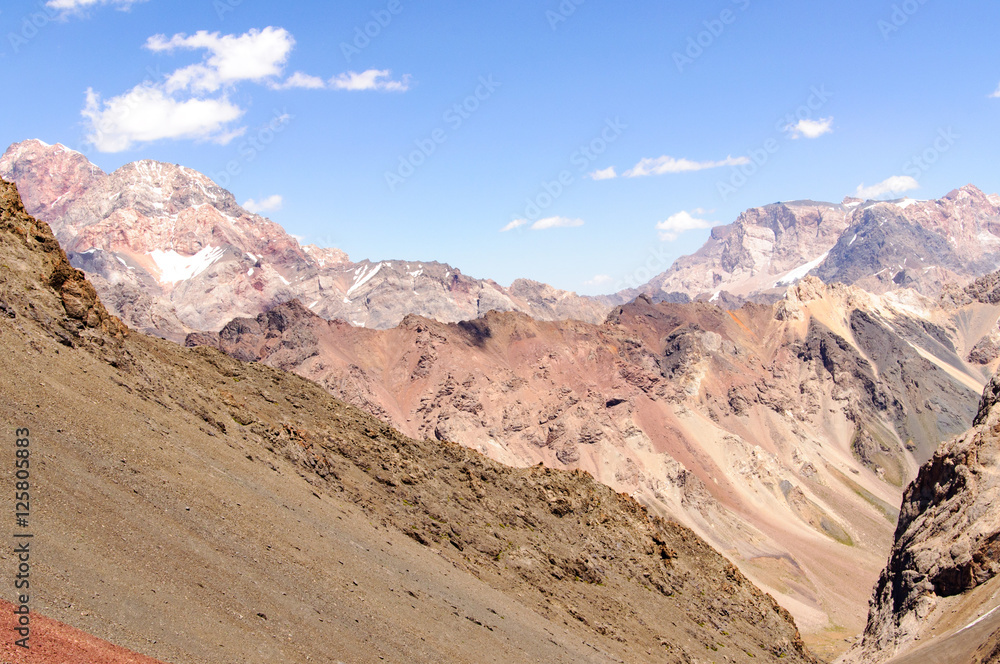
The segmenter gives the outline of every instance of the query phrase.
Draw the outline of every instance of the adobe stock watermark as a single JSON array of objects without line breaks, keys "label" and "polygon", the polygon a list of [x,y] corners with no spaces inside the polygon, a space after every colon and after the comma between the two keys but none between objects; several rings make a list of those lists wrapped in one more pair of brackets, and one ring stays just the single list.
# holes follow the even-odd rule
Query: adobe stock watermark
[{"label": "adobe stock watermark", "polygon": [[390,0],[384,8],[371,11],[371,20],[355,27],[351,43],[341,41],[339,47],[347,62],[351,62],[354,56],[358,55],[371,44],[373,40],[379,37],[384,29],[388,28],[395,16],[399,15],[404,9],[401,0]]},{"label": "adobe stock watermark", "polygon": [[961,136],[954,131],[952,127],[939,129],[935,138],[929,146],[918,154],[914,155],[903,164],[901,169],[903,174],[919,181],[921,177],[925,174],[940,160],[943,155],[953,148]]},{"label": "adobe stock watermark", "polygon": [[543,180],[540,184],[540,189],[536,194],[525,199],[525,205],[520,214],[513,216],[512,222],[518,220],[537,221],[547,209],[551,207],[576,181],[577,177],[587,172],[598,158],[602,156],[621,136],[629,126],[617,118],[607,119],[596,137],[576,149],[569,157],[569,164],[576,169],[577,175],[570,169],[564,169],[552,180]]},{"label": "adobe stock watermark", "polygon": [[482,104],[491,98],[502,85],[490,75],[479,77],[478,84],[474,91],[459,102],[454,104],[443,113],[441,118],[448,128],[437,127],[426,136],[415,140],[413,150],[399,156],[396,169],[384,172],[384,178],[389,189],[393,192],[415,174],[439,148],[447,142],[450,134],[458,130],[481,108]]},{"label": "adobe stock watermark", "polygon": [[834,95],[825,85],[811,86],[810,93],[805,102],[792,111],[779,118],[775,124],[775,130],[779,133],[766,139],[759,147],[752,149],[746,153],[744,163],[731,167],[729,179],[717,181],[716,186],[721,199],[726,201],[746,185],[781,149],[784,140],[790,140],[797,135],[797,128],[804,123],[819,123],[824,121],[817,120],[818,113]]},{"label": "adobe stock watermark", "polygon": [[51,23],[58,20],[64,14],[61,10],[48,6],[45,2],[40,0],[37,4],[38,10],[24,15],[17,24],[17,30],[8,31],[7,38],[8,44],[16,55],[46,27]]},{"label": "adobe stock watermark", "polygon": [[885,41],[889,41],[890,37],[908,23],[913,16],[917,14],[922,6],[926,4],[929,0],[906,0],[897,4],[893,4],[891,14],[888,19],[881,19],[876,23]]},{"label": "adobe stock watermark", "polygon": [[213,7],[220,21],[225,20],[226,14],[231,13],[239,6],[243,3],[243,0],[213,0]]},{"label": "adobe stock watermark", "polygon": [[[728,28],[736,22],[740,14],[728,7],[719,13],[717,17],[703,21],[704,30],[688,38],[684,51],[675,51],[672,56],[679,73],[683,73],[686,67],[694,64],[706,51],[712,47]],[[745,12],[751,6],[751,0],[731,0],[732,4],[736,6],[740,12]]]},{"label": "adobe stock watermark", "polygon": [[223,188],[227,188],[234,178],[241,175],[245,166],[251,163],[272,144],[276,137],[287,128],[292,117],[285,109],[274,109],[272,119],[247,133],[237,147],[238,158],[228,161],[223,169],[210,176],[217,185]]},{"label": "adobe stock watermark", "polygon": [[616,293],[626,289],[636,289],[649,282],[652,278],[668,269],[671,264],[669,249],[661,244],[651,247],[644,263],[629,274],[616,282],[612,292]]},{"label": "adobe stock watermark", "polygon": [[569,20],[576,12],[579,7],[584,4],[586,0],[561,0],[556,10],[547,10],[545,16],[552,30],[556,31],[561,24]]}]

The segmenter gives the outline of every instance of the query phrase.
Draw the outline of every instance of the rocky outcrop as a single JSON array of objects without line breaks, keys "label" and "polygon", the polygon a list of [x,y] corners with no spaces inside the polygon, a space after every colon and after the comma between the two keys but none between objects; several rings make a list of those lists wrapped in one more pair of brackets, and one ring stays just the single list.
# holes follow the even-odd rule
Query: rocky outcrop
[{"label": "rocky outcrop", "polygon": [[943,599],[967,593],[988,582],[1000,572],[1000,511],[996,507],[1000,498],[1000,408],[1000,377],[995,377],[985,389],[973,428],[966,433],[942,445],[906,489],[889,561],[874,589],[868,623],[863,639],[849,661],[880,662],[913,647],[924,631],[924,623]]},{"label": "rocky outcrop", "polygon": [[128,328],[117,318],[108,312],[82,271],[73,268],[48,225],[30,216],[23,207],[16,186],[0,179],[0,229],[19,239],[23,246],[30,251],[32,260],[30,264],[7,252],[4,273],[0,274],[0,284],[12,280],[12,272],[28,270],[37,274],[58,295],[62,311],[48,311],[32,306],[26,295],[8,287],[3,309],[9,317],[16,317],[17,310],[26,311],[60,337],[65,346],[73,346],[79,343],[89,346],[118,346],[128,333]]}]

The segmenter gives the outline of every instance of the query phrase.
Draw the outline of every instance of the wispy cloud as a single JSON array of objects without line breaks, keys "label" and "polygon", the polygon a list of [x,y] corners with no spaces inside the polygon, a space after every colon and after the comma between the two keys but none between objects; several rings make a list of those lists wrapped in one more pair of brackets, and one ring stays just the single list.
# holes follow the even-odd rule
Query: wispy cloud
[{"label": "wispy cloud", "polygon": [[612,179],[616,178],[617,175],[615,167],[608,167],[609,168],[595,171],[587,175],[589,178],[596,181]]},{"label": "wispy cloud", "polygon": [[749,157],[735,157],[730,156],[725,159],[717,161],[695,161],[684,158],[676,158],[669,156],[662,156],[658,158],[647,158],[643,159],[631,169],[625,172],[622,176],[631,178],[655,175],[659,175],[698,171],[727,166],[737,166],[746,164],[750,162]]},{"label": "wispy cloud", "polygon": [[609,275],[603,274],[599,274],[590,279],[584,282],[584,286],[590,286],[595,287],[604,285],[609,283],[613,281],[613,278]]},{"label": "wispy cloud", "polygon": [[1000,98],[1000,86],[998,86],[997,90],[993,92],[990,96],[990,98]]},{"label": "wispy cloud", "polygon": [[99,6],[110,5],[122,10],[128,10],[134,5],[147,0],[48,0],[44,6],[54,9],[63,11],[65,13],[78,13],[86,9]]},{"label": "wispy cloud", "polygon": [[280,210],[283,204],[283,196],[276,194],[257,201],[251,198],[242,204],[243,208],[252,213],[259,213],[274,212]]},{"label": "wispy cloud", "polygon": [[499,230],[502,232],[507,232],[513,230],[517,228],[525,225],[529,223],[527,219],[517,219],[512,221]]},{"label": "wispy cloud", "polygon": [[877,184],[867,187],[862,184],[857,188],[856,197],[863,199],[876,199],[888,195],[894,195],[919,188],[919,183],[913,177],[907,176],[893,176]]},{"label": "wispy cloud", "polygon": [[398,80],[391,79],[391,70],[382,70],[370,69],[360,73],[350,72],[341,74],[330,79],[329,84],[334,90],[357,91],[371,90],[393,92],[404,92],[409,89],[410,75],[405,75]]},{"label": "wispy cloud", "polygon": [[531,230],[542,230],[554,228],[567,228],[578,227],[584,225],[583,219],[575,219],[558,216],[554,216],[538,220],[531,225]]},{"label": "wispy cloud", "polygon": [[527,219],[517,219],[510,222],[499,230],[502,232],[507,232],[531,223],[530,230],[543,230],[555,228],[569,228],[583,226],[585,222],[581,219],[576,219],[558,216],[551,217],[540,219],[532,223]]},{"label": "wispy cloud", "polygon": [[[694,230],[711,228],[719,223],[698,218],[688,211],[681,211],[656,224],[656,228],[659,232],[659,236],[662,241],[671,241],[675,240],[682,234],[688,231]],[[703,215],[709,211],[699,208],[692,211],[694,214]]]},{"label": "wispy cloud", "polygon": [[814,139],[832,132],[833,117],[815,120],[809,119],[800,119],[797,123],[786,126],[785,130],[790,133],[791,139],[797,139],[801,138]]},{"label": "wispy cloud", "polygon": [[283,82],[273,84],[272,87],[276,89],[292,89],[296,88],[305,89],[322,89],[326,87],[326,82],[320,77],[307,74],[300,72],[296,72]]}]

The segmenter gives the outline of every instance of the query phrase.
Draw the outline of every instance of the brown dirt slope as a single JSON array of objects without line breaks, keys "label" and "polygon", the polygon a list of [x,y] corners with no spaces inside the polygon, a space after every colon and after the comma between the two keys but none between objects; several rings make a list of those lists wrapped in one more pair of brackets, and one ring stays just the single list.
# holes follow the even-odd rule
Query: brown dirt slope
[{"label": "brown dirt slope", "polygon": [[[650,516],[634,501],[596,482],[587,473],[509,468],[458,445],[408,439],[383,423],[334,399],[314,383],[265,365],[242,363],[210,348],[189,349],[128,331],[106,312],[67,261],[45,224],[26,216],[12,184],[1,184],[0,201],[0,418],[10,440],[19,426],[31,429],[34,544],[33,609],[91,634],[174,664],[190,662],[521,661],[812,661],[789,615],[690,530]],[[4,551],[0,566],[9,567],[14,559]]]}]

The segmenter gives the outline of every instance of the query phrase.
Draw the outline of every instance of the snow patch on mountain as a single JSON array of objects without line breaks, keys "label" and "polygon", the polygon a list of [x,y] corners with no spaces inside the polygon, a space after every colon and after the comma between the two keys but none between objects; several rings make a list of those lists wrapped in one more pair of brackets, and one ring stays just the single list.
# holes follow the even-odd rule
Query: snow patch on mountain
[{"label": "snow patch on mountain", "polygon": [[206,270],[224,255],[226,249],[208,246],[192,256],[184,256],[173,250],[164,251],[159,249],[154,250],[148,253],[156,265],[160,273],[159,280],[161,284],[171,284],[194,278]]},{"label": "snow patch on mountain", "polygon": [[794,269],[789,272],[783,277],[774,283],[774,287],[780,287],[793,285],[806,276],[810,272],[824,262],[829,254],[829,250],[817,258]]},{"label": "snow patch on mountain", "polygon": [[359,268],[361,271],[360,275],[356,276],[354,283],[345,294],[345,302],[349,300],[350,296],[358,289],[367,283],[379,272],[383,265],[380,261],[371,272],[368,272],[368,266],[363,266],[363,269]]}]

